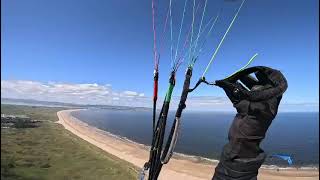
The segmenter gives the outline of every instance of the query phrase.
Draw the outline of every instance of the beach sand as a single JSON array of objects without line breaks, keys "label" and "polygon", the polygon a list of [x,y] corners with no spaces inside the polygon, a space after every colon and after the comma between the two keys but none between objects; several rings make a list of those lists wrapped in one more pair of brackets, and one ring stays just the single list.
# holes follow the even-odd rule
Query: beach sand
[{"label": "beach sand", "polygon": [[[142,168],[144,164],[148,159],[149,155],[148,149],[143,145],[124,139],[118,137],[94,127],[88,125],[72,116],[70,112],[78,110],[64,110],[57,113],[59,119],[58,123],[62,124],[66,129],[86,141],[119,158],[131,163],[139,168]],[[186,157],[184,158],[172,158],[169,163],[163,166],[159,179],[164,180],[172,179],[177,180],[200,180],[211,179],[214,172],[214,169],[217,163],[200,162],[191,158]],[[319,169],[281,169],[278,171],[275,169],[270,169],[260,168],[258,180],[286,180],[290,179],[297,180],[314,180],[319,179]]]}]

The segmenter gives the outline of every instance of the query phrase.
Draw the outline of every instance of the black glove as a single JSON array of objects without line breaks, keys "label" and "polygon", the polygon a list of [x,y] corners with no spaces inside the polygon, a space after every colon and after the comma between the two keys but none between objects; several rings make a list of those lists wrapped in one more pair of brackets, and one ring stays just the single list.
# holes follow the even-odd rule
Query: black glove
[{"label": "black glove", "polygon": [[[216,85],[224,89],[225,92],[233,104],[237,111],[237,113],[230,128],[228,137],[229,143],[225,146],[218,165],[215,172],[213,179],[217,180],[224,179],[252,179],[256,178],[259,169],[265,158],[263,150],[259,147],[260,143],[264,138],[265,134],[271,123],[277,114],[279,104],[283,94],[287,88],[287,81],[280,71],[269,68],[267,67],[259,66],[243,70],[226,79],[216,81]],[[256,79],[249,74],[254,73],[257,79]]]}]

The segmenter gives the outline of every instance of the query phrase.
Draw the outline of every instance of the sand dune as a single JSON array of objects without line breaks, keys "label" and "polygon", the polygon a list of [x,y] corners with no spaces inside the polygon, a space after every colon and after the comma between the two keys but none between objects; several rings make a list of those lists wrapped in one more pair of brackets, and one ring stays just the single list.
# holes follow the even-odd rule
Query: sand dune
[{"label": "sand dune", "polygon": [[[59,119],[58,123],[62,124],[69,131],[81,138],[105,151],[131,163],[137,167],[141,168],[148,158],[150,152],[144,146],[124,139],[119,138],[89,125],[73,117],[70,113],[78,110],[65,110],[57,113]],[[196,162],[196,161],[186,157],[187,158],[172,158],[168,164],[163,167],[159,179],[164,180],[172,179],[177,180],[181,179],[184,180],[200,180],[211,179],[213,174],[216,163],[212,163]],[[282,169],[278,171],[274,169],[265,169],[261,168],[259,172],[259,180],[286,180],[290,179],[299,180],[314,180],[319,179],[319,171],[314,169],[307,170],[303,169]]]}]

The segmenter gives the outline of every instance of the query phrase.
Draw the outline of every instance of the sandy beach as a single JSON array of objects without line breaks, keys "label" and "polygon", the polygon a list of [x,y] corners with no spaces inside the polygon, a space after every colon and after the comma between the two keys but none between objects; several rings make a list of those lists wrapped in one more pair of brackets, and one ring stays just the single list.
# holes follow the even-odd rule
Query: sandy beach
[{"label": "sandy beach", "polygon": [[[126,140],[118,137],[94,127],[92,127],[85,123],[77,119],[71,115],[71,112],[76,110],[64,110],[57,113],[59,120],[57,123],[62,124],[66,129],[86,141],[119,158],[131,163],[139,168],[141,168],[147,160],[149,155],[148,149],[143,145]],[[159,179],[164,180],[173,179],[177,180],[181,179],[186,180],[200,180],[211,179],[216,165],[214,162],[210,163],[200,162],[187,157],[185,158],[172,158],[168,164],[163,167]],[[258,180],[286,180],[290,179],[299,180],[314,180],[319,179],[319,170],[315,169],[281,169],[278,171],[275,169],[260,168]]]}]

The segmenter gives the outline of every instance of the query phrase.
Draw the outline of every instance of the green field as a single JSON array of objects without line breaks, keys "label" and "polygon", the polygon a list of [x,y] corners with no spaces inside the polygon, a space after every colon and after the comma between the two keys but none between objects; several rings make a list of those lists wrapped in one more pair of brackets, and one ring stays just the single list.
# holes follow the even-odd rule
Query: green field
[{"label": "green field", "polygon": [[130,164],[107,153],[79,138],[63,128],[60,124],[53,123],[58,120],[56,112],[63,109],[59,108],[37,107],[28,106],[8,105],[1,104],[1,113],[7,114],[26,115],[35,120],[41,120],[40,127],[35,128],[7,129],[1,129],[1,179],[27,179],[38,180],[50,179],[54,180],[61,179],[121,179],[137,179],[137,168]]}]

